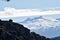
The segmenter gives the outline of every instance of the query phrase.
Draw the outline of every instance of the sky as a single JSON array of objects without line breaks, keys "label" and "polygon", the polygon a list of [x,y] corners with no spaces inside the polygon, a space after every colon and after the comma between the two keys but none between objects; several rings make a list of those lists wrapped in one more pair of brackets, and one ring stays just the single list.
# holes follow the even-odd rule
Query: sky
[{"label": "sky", "polygon": [[41,9],[42,11],[42,9],[46,10],[50,9],[55,10],[53,9],[60,10],[60,0],[10,0],[10,2],[6,2],[5,0],[0,0],[0,10],[3,10],[5,6],[6,7],[10,7],[18,9]]},{"label": "sky", "polygon": [[[35,18],[35,16],[38,16],[38,15],[41,16],[41,15],[46,15],[44,16],[44,19],[42,19],[43,20],[43,22],[41,22],[42,23],[46,22],[46,26],[48,25],[48,26],[51,26],[52,25],[52,23],[56,23],[56,18],[60,18],[60,0],[10,0],[10,2],[7,2],[6,0],[0,0],[0,19],[6,18],[5,19],[7,18],[8,20],[10,17],[13,17],[12,19],[14,20],[17,21],[17,22],[20,21],[21,22],[21,21],[24,21],[27,20],[27,18],[29,18],[30,20],[28,20],[29,22],[27,22],[28,24],[27,25],[31,25],[32,26],[35,25],[35,23],[38,23],[39,24],[40,21],[40,19],[38,19],[39,21],[37,21],[37,19],[35,20],[34,18]],[[58,33],[55,34],[47,35],[44,34],[46,37],[52,37],[54,35],[57,36],[57,34],[59,35],[60,32],[59,31],[57,31]],[[34,22],[34,23],[31,24],[29,24],[29,22]],[[34,16],[34,17],[28,17],[28,16]],[[58,25],[58,23],[60,23],[60,21],[57,21],[58,22],[57,25]],[[51,22],[50,25],[48,24],[47,23]],[[33,21],[30,21],[30,20],[34,19]],[[44,25],[45,26],[45,24],[41,24],[43,26]],[[44,31],[42,34],[45,33]],[[39,17],[36,17],[36,18],[39,18]],[[45,20],[45,18],[48,18]],[[24,16],[23,18],[22,16]],[[48,21],[49,19],[50,21]],[[34,21],[36,21],[36,22],[34,22]],[[34,28],[33,26],[32,28]],[[48,32],[46,32],[48,34]],[[26,19],[25,16],[26,16]],[[53,25],[56,26],[56,25]],[[50,19],[49,18],[50,17]],[[34,24],[32,25],[32,24]],[[51,14],[51,15],[50,14]],[[14,17],[15,17],[15,18]],[[17,18],[16,17],[17,17]],[[24,24],[24,23],[23,23]],[[39,26],[39,25],[38,25]],[[38,27],[39,28],[39,27]],[[48,27],[49,28],[49,27]],[[51,30],[52,31],[52,30]],[[54,31],[55,32],[55,31]]]},{"label": "sky", "polygon": [[[26,9],[32,10],[33,9],[39,11],[44,11],[42,12],[46,11],[54,11],[52,10],[56,11],[60,11],[60,0],[10,0],[10,2],[8,2],[5,0],[0,0],[0,11],[5,11],[6,6],[8,9],[10,6],[11,10],[12,8],[17,10],[17,9],[21,10],[21,9],[25,10]],[[3,13],[2,15],[4,16]],[[52,12],[52,13],[53,13],[54,12]],[[41,14],[42,14],[42,13],[41,12]],[[0,15],[1,15],[1,14],[0,13]],[[44,15],[45,15],[45,14],[44,13]],[[5,16],[6,16],[6,15],[5,14]]]}]

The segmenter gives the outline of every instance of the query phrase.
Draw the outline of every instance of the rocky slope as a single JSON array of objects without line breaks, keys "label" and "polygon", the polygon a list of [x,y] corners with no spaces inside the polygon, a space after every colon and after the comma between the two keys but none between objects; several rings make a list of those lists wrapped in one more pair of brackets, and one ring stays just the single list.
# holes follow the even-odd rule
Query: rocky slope
[{"label": "rocky slope", "polygon": [[12,20],[6,21],[4,21],[0,20],[0,40],[50,40],[50,39],[40,35],[35,33],[36,32],[30,32],[30,30],[26,28],[22,25],[17,23],[12,22]]}]

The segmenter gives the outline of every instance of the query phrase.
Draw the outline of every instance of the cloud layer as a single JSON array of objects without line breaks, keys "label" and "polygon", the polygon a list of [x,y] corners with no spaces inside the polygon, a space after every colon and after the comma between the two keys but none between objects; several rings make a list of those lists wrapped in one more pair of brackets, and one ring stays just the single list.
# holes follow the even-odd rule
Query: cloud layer
[{"label": "cloud layer", "polygon": [[60,14],[60,11],[53,10],[43,11],[42,11],[38,9],[17,9],[9,7],[6,7],[5,9],[4,7],[4,11],[0,11],[0,18],[4,18],[11,17],[20,17],[25,16],[29,16],[42,15],[49,15],[56,14]]}]

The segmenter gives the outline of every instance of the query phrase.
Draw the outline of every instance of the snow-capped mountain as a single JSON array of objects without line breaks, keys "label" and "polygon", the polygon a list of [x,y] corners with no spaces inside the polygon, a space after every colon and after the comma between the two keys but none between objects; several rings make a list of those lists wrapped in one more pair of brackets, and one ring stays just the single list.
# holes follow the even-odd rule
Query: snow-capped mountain
[{"label": "snow-capped mountain", "polygon": [[[38,16],[36,17],[27,17],[24,21],[20,22],[22,24],[26,27],[30,29],[30,30],[42,35],[46,36],[47,37],[52,37],[59,36],[60,34],[60,30],[59,32],[60,28],[60,21],[56,19],[50,17],[42,16]],[[47,34],[48,34],[48,35],[47,36]]]},{"label": "snow-capped mountain", "polygon": [[41,16],[37,17],[29,17],[24,20],[25,21],[19,22],[26,26],[30,28],[28,29],[38,29],[42,28],[47,29],[51,27],[57,28],[55,27],[60,26],[60,21],[52,18]]}]

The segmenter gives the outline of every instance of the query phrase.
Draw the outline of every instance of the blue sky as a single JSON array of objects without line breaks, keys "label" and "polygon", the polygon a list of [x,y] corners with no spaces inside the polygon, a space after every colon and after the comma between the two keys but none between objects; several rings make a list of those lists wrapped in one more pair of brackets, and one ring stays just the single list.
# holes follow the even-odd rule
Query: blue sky
[{"label": "blue sky", "polygon": [[4,7],[11,7],[21,9],[42,9],[46,10],[51,9],[55,9],[60,10],[60,0],[12,0],[9,2],[4,1],[6,0],[0,0],[0,10],[3,10]]}]

